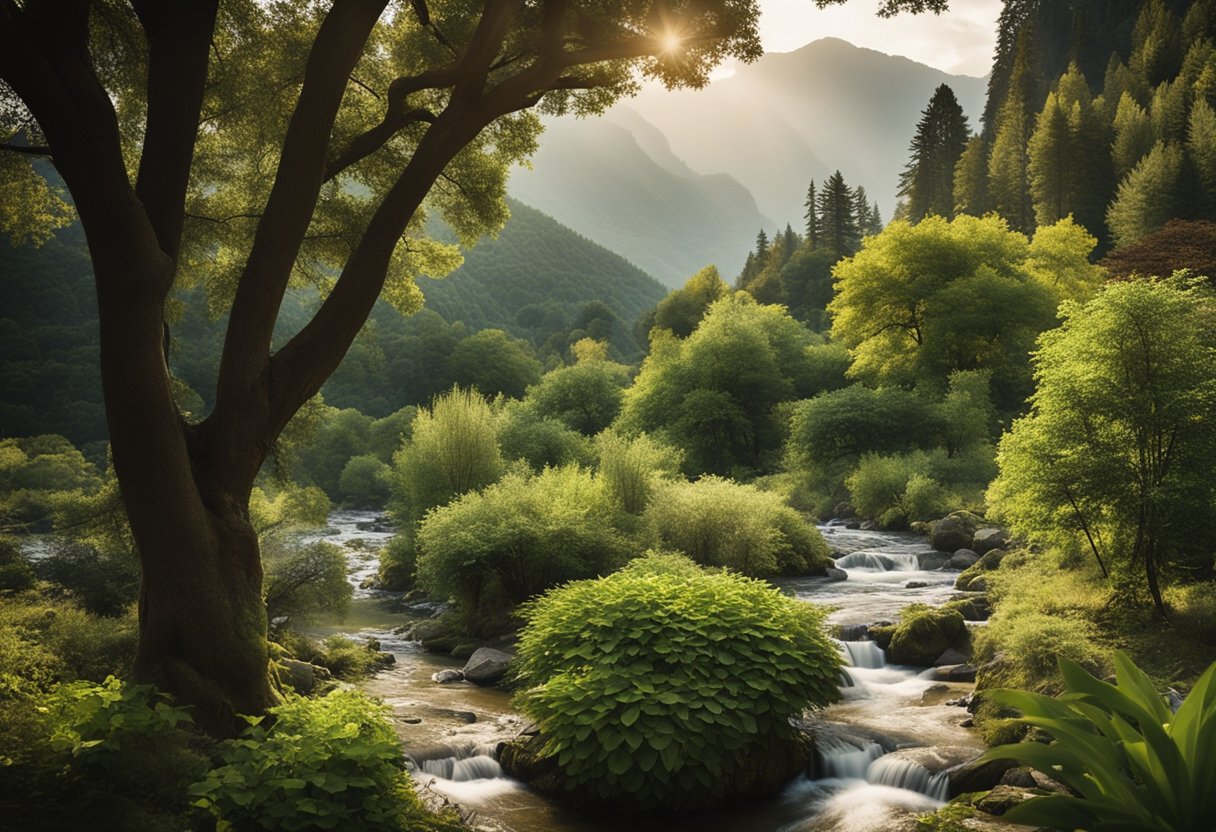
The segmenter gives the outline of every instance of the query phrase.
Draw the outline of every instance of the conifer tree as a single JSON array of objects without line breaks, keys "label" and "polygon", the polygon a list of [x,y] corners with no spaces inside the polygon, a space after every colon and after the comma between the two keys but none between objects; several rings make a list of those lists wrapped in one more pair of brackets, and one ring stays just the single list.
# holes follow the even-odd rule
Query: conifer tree
[{"label": "conifer tree", "polygon": [[853,192],[853,209],[858,229],[859,237],[863,236],[870,233],[870,201],[866,192],[864,186],[858,185]]},{"label": "conifer tree", "polygon": [[755,252],[757,263],[762,267],[766,260],[769,249],[769,242],[768,237],[765,231],[761,229],[758,234],[756,240],[756,247]]},{"label": "conifer tree", "polygon": [[1116,197],[1108,212],[1107,221],[1117,246],[1126,246],[1163,226],[1168,220],[1177,215],[1179,190],[1184,158],[1182,151],[1178,145],[1158,142],[1120,184]]},{"label": "conifer tree", "polygon": [[937,88],[921,118],[910,146],[910,159],[901,176],[899,195],[907,199],[909,217],[914,223],[931,213],[948,218],[953,217],[954,201],[953,191],[955,167],[966,146],[970,132],[968,121],[951,88],[945,83]]},{"label": "conifer tree", "polygon": [[806,239],[806,246],[812,250],[818,247],[820,235],[820,224],[817,205],[817,195],[815,181],[811,180],[808,189],[805,203]]},{"label": "conifer tree", "polygon": [[956,165],[953,184],[954,214],[967,214],[981,217],[991,209],[988,193],[988,146],[982,135],[977,134],[970,138]]},{"label": "conifer tree", "polygon": [[1151,87],[1155,87],[1161,83],[1177,75],[1183,59],[1182,30],[1178,17],[1164,0],[1147,0],[1133,29],[1132,52],[1129,62],[1130,68]]},{"label": "conifer tree", "polygon": [[993,208],[1007,219],[1013,229],[1029,233],[1034,229],[1033,208],[1030,197],[1029,164],[1027,149],[1030,133],[1030,123],[1026,109],[1034,73],[1032,58],[1034,33],[1032,26],[1024,26],[1019,34],[1014,64],[1006,97],[997,115],[997,125],[988,167],[989,193]]},{"label": "conifer tree", "polygon": [[1076,167],[1068,120],[1056,94],[1050,93],[1028,144],[1030,188],[1034,204],[1035,220],[1040,225],[1050,225],[1072,213],[1077,194]]},{"label": "conifer tree", "polygon": [[1180,142],[1185,140],[1187,128],[1187,109],[1186,92],[1182,83],[1178,81],[1164,81],[1153,92],[1149,111],[1155,137],[1159,141]]},{"label": "conifer tree", "polygon": [[884,227],[878,202],[876,200],[871,203],[867,219],[866,233],[872,235],[881,233]]},{"label": "conifer tree", "polygon": [[837,258],[850,256],[858,250],[860,236],[856,216],[852,189],[847,185],[841,172],[837,170],[826,181],[819,196],[819,213],[822,237],[822,245]]},{"label": "conifer tree", "polygon": [[1196,174],[1196,197],[1195,213],[1205,219],[1216,219],[1216,113],[1206,100],[1200,98],[1193,106],[1189,123],[1187,145],[1187,151],[1192,168]]},{"label": "conifer tree", "polygon": [[1134,98],[1129,92],[1124,92],[1118,103],[1114,121],[1115,136],[1112,151],[1115,178],[1122,180],[1151,149],[1155,143],[1153,127],[1147,112]]}]

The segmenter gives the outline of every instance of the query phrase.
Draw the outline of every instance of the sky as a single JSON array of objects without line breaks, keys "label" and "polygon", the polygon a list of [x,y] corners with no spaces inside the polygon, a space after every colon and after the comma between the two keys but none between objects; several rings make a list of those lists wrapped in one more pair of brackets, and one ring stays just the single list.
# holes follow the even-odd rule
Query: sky
[{"label": "sky", "polygon": [[949,12],[941,14],[901,15],[886,20],[875,15],[881,0],[851,0],[843,5],[821,10],[810,0],[760,0],[761,9],[760,34],[766,52],[789,52],[822,37],[838,37],[859,46],[906,57],[953,74],[983,76],[989,72],[994,51],[997,19],[1002,0],[951,0]]}]

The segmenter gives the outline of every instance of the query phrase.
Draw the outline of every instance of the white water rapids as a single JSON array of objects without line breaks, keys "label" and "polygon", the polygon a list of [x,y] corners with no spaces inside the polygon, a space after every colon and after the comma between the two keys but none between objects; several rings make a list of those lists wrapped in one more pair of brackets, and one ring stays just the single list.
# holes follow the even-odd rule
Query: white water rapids
[{"label": "white water rapids", "polygon": [[[655,832],[881,832],[909,813],[930,811],[946,800],[947,779],[897,750],[930,746],[982,750],[980,739],[958,725],[967,714],[959,708],[932,703],[966,694],[970,685],[941,685],[924,669],[888,665],[877,644],[854,635],[864,628],[844,626],[847,641],[839,642],[850,684],[842,688],[843,701],[823,711],[816,733],[816,751],[812,774],[799,776],[774,798],[727,810],[622,818],[575,812],[556,805],[503,774],[495,758],[498,743],[514,738],[524,723],[511,709],[507,693],[466,683],[436,684],[430,678],[436,670],[461,667],[464,662],[426,653],[393,630],[412,620],[387,609],[395,595],[360,588],[377,567],[373,552],[393,535],[381,516],[368,512],[339,512],[331,516],[331,530],[321,537],[346,549],[358,598],[345,625],[328,630],[375,639],[397,662],[361,686],[391,705],[419,783],[475,811],[477,828],[507,832]],[[937,605],[956,595],[952,585],[958,572],[920,570],[917,555],[931,551],[923,538],[826,526],[823,535],[840,555],[836,564],[848,574],[847,580],[801,579],[780,582],[783,589],[799,598],[834,607],[828,621],[841,625],[862,625],[895,620],[902,606],[918,601]]]}]

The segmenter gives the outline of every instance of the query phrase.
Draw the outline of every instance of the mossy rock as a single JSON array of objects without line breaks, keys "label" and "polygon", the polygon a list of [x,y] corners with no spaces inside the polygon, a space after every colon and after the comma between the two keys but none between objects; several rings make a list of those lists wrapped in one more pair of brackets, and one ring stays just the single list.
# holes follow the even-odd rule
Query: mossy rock
[{"label": "mossy rock", "polygon": [[885,625],[871,625],[868,630],[869,638],[877,644],[881,649],[885,650],[889,649],[891,641],[897,629],[897,625],[891,624]]},{"label": "mossy rock", "polygon": [[901,613],[901,622],[896,628],[888,648],[888,660],[894,663],[925,667],[932,666],[937,658],[949,648],[960,648],[966,645],[967,635],[964,617],[959,611],[952,609],[934,608],[923,605],[911,605]]},{"label": "mossy rock", "polygon": [[985,595],[967,598],[959,598],[948,602],[940,608],[944,610],[951,610],[959,612],[966,621],[975,622],[988,620],[992,612],[991,605]]},{"label": "mossy rock", "polygon": [[[983,554],[977,562],[960,573],[956,581],[955,588],[964,591],[981,591],[973,588],[977,579],[985,577],[986,573],[999,569],[1006,556],[1010,553],[1005,550],[995,549]],[[984,583],[986,589],[986,579]]]},{"label": "mossy rock", "polygon": [[952,553],[959,549],[971,549],[975,532],[983,526],[990,525],[980,516],[968,511],[956,511],[932,523],[930,527],[930,544],[937,550]]},{"label": "mossy rock", "polygon": [[474,642],[461,642],[451,649],[451,657],[459,659],[467,659],[478,649],[479,645]]}]

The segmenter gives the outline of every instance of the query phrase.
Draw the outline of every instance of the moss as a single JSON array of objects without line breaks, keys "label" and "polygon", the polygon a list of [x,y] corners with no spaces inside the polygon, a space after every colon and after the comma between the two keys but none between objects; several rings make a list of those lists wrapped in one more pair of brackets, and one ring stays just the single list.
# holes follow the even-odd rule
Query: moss
[{"label": "moss", "polygon": [[896,631],[898,625],[890,624],[888,625],[871,625],[868,629],[868,633],[871,639],[883,650],[887,650]]},{"label": "moss", "polygon": [[916,819],[915,832],[973,832],[973,828],[965,822],[979,814],[974,807],[975,802],[987,794],[986,792],[962,794],[937,811],[920,815]]},{"label": "moss", "polygon": [[943,652],[952,647],[959,648],[965,646],[967,636],[964,617],[958,610],[931,607],[918,604],[905,608],[901,613],[901,621],[895,630],[888,649],[890,660],[896,663],[918,666],[930,666]]}]

